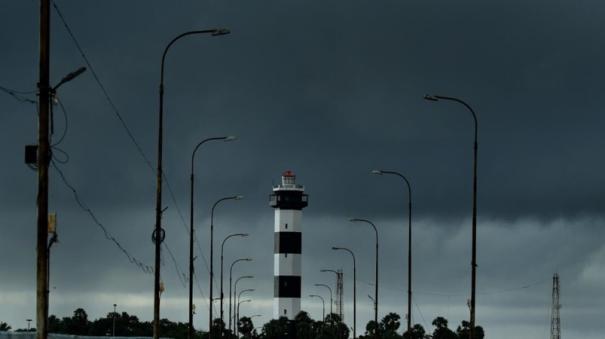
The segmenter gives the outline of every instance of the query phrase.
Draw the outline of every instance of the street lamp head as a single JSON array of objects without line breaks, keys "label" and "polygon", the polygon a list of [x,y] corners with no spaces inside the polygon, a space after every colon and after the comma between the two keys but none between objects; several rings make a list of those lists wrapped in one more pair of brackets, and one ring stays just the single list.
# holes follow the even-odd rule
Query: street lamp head
[{"label": "street lamp head", "polygon": [[333,245],[332,250],[339,250],[342,248],[338,247],[334,247]]},{"label": "street lamp head", "polygon": [[64,77],[61,80],[53,89],[54,90],[55,90],[64,84],[72,80],[80,75],[86,71],[88,69],[85,67],[81,67],[76,70],[68,74]]},{"label": "street lamp head", "polygon": [[428,95],[428,94],[424,96],[424,99],[430,101],[437,101],[439,100],[437,96],[433,95]]},{"label": "street lamp head", "polygon": [[234,141],[238,139],[237,136],[228,136],[224,138],[224,140],[225,142]]},{"label": "street lamp head", "polygon": [[242,195],[238,195],[234,196],[235,201],[236,200],[240,200],[244,199],[244,196]]},{"label": "street lamp head", "polygon": [[372,170],[371,170],[370,174],[377,175],[382,175],[383,173],[383,171],[382,170],[374,169]]},{"label": "street lamp head", "polygon": [[352,218],[348,220],[351,222],[359,222],[364,220],[357,218],[356,218]]},{"label": "street lamp head", "polygon": [[251,258],[245,258],[242,260],[247,261],[253,261],[253,259]]},{"label": "street lamp head", "polygon": [[218,28],[220,29],[216,29],[212,32],[212,36],[218,36],[230,34],[232,32],[228,29],[224,28]]}]

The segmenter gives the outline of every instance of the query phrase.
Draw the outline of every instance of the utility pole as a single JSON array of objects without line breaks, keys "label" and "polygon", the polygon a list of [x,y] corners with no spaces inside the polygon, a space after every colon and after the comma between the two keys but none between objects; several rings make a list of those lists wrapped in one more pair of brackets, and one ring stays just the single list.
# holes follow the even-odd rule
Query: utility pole
[{"label": "utility pole", "polygon": [[47,324],[48,320],[48,254],[47,250],[48,232],[48,174],[50,153],[49,128],[50,88],[49,82],[50,74],[50,0],[40,0],[40,34],[39,79],[38,86],[39,108],[38,151],[37,157],[38,177],[37,208],[37,245],[36,296],[36,317],[37,339],[46,339],[48,334]]}]

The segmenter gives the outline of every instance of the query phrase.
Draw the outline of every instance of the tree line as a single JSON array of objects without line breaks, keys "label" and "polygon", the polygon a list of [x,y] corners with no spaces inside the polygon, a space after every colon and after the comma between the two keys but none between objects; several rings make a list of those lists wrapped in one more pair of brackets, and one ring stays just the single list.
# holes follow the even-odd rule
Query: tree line
[{"label": "tree line", "polygon": [[[329,314],[322,320],[313,320],[306,311],[301,311],[292,321],[284,317],[272,320],[260,327],[255,327],[251,317],[241,317],[238,322],[237,327],[240,337],[248,339],[348,339],[351,335],[351,330],[337,314]],[[149,337],[153,335],[153,322],[139,320],[137,316],[126,313],[111,312],[105,317],[90,321],[85,309],[77,308],[71,317],[58,318],[54,315],[50,315],[48,325],[49,333],[65,334],[86,336],[110,336],[114,335],[124,337],[130,336]],[[432,323],[433,329],[432,333],[428,333],[422,325],[416,323],[409,332],[399,333],[401,322],[400,316],[395,313],[389,313],[378,323],[371,321],[367,323],[364,333],[357,337],[361,339],[469,339],[470,325],[469,321],[463,321],[454,331],[448,327],[448,320],[443,317],[436,317]],[[160,319],[160,330],[161,336],[177,339],[187,339],[188,329],[188,323],[174,322],[167,319]],[[220,319],[214,319],[213,324],[213,334],[211,338],[207,332],[195,331],[195,339],[234,339],[236,335],[226,328],[224,322]],[[475,326],[475,339],[484,339],[485,335],[482,326]],[[9,331],[12,327],[5,323],[0,321],[0,331]],[[18,329],[15,331],[27,331],[27,329]]]}]

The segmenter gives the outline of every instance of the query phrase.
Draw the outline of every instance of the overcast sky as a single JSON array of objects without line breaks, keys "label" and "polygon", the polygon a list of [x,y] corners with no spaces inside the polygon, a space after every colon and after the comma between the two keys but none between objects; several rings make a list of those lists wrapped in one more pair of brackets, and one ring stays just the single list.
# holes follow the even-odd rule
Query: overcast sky
[{"label": "overcast sky", "polygon": [[[605,205],[604,116],[600,107],[605,75],[605,5],[592,0],[422,1],[86,1],[56,1],[106,89],[148,159],[155,166],[159,69],[162,50],[172,38],[185,30],[228,27],[233,34],[220,37],[191,37],[173,46],[166,62],[165,123],[165,171],[177,204],[164,189],[166,241],[181,272],[188,267],[188,233],[179,212],[188,219],[190,155],[196,143],[209,136],[238,135],[238,142],[205,144],[197,155],[196,227],[201,250],[196,268],[201,289],[208,296],[208,259],[209,211],[213,202],[227,195],[244,194],[245,200],[224,203],[215,211],[216,244],[231,232],[250,232],[249,240],[231,239],[225,254],[227,264],[239,257],[254,257],[254,263],[237,265],[233,275],[254,274],[255,280],[241,282],[239,287],[254,288],[253,303],[242,307],[242,314],[262,314],[258,326],[272,316],[273,278],[273,213],[267,197],[284,169],[294,170],[310,197],[303,218],[303,295],[328,292],[312,286],[316,283],[334,283],[333,275],[318,272],[322,268],[342,268],[345,272],[345,320],[352,326],[352,270],[350,257],[330,250],[333,245],[349,246],[358,256],[358,334],[372,315],[373,235],[371,228],[346,221],[353,216],[374,220],[380,230],[380,316],[392,311],[404,315],[406,305],[407,195],[401,179],[367,175],[373,167],[402,171],[412,182],[414,198],[414,320],[432,332],[431,322],[437,315],[448,318],[453,329],[468,316],[472,185],[472,118],[463,106],[448,102],[427,102],[422,99],[427,92],[463,98],[475,108],[479,119],[478,262],[477,320],[491,339],[528,339],[549,337],[552,276],[558,271],[561,281],[561,326],[563,338],[603,339],[605,264]],[[59,148],[70,156],[68,163],[57,164],[99,221],[137,260],[152,265],[155,197],[155,174],[132,142],[89,71],[58,91],[67,113],[67,133]],[[147,321],[152,318],[153,277],[132,264],[78,205],[54,168],[50,177],[50,209],[58,214],[59,243],[52,249],[50,313],[66,317],[82,306],[93,320],[112,311],[112,304]],[[36,107],[0,92],[0,207],[0,319],[17,328],[26,326],[25,318],[35,318],[36,173],[23,164],[23,145],[36,143]],[[0,86],[24,91],[35,90],[38,74],[38,0],[0,1]],[[52,84],[85,63],[53,9],[51,73]],[[171,257],[164,250],[162,316],[178,322],[187,320],[187,293]],[[196,328],[207,329],[208,302],[196,288]],[[302,306],[315,318],[322,316],[319,301],[303,297]],[[55,142],[65,130],[66,121],[58,105],[55,110]],[[67,159],[56,149],[56,161]]]}]

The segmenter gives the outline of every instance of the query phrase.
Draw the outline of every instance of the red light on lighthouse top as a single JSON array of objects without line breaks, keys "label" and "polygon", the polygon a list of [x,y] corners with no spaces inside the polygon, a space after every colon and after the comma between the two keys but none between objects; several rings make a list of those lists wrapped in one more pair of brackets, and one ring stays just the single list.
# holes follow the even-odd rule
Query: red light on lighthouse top
[{"label": "red light on lighthouse top", "polygon": [[282,176],[285,177],[294,177],[296,176],[293,171],[289,170],[287,170],[283,172]]}]

